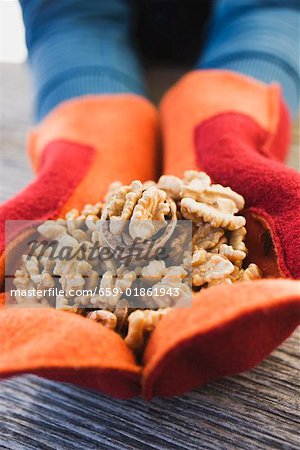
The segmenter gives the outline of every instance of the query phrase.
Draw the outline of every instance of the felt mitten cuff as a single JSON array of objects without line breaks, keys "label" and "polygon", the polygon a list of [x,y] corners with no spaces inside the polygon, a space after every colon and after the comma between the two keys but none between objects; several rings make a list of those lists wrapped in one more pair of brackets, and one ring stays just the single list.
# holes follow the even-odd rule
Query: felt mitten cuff
[{"label": "felt mitten cuff", "polygon": [[2,308],[5,296],[0,294],[0,379],[27,373],[35,374],[59,381],[70,382],[84,387],[96,389],[116,397],[126,398],[138,395],[140,391],[140,378],[141,368],[137,366],[133,355],[119,335],[91,320],[72,313],[55,310],[51,308]]},{"label": "felt mitten cuff", "polygon": [[155,396],[167,396],[180,394],[214,379],[239,373],[254,367],[294,331],[300,320],[300,295],[298,282],[291,280],[255,280],[257,281],[241,282],[230,285],[221,285],[208,288],[194,295],[192,308],[178,308],[170,312],[158,325],[152,334],[144,354],[145,366],[142,379],[144,396],[149,399]]},{"label": "felt mitten cuff", "polygon": [[192,307],[174,309],[161,320],[152,334],[144,354],[144,367],[137,365],[133,355],[119,335],[90,320],[74,314],[50,309],[1,309],[4,299],[0,293],[0,379],[24,373],[30,373],[99,390],[118,398],[125,398],[142,395],[148,400],[155,396],[165,396],[178,395],[213,379],[247,370],[260,362],[296,328],[300,319],[300,296],[298,282],[290,280],[258,280],[222,286],[215,286],[195,295]]}]

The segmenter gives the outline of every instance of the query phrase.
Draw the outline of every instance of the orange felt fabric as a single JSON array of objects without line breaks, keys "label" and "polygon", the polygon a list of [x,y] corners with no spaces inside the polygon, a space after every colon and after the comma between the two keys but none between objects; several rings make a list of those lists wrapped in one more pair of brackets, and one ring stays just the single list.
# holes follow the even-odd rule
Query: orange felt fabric
[{"label": "orange felt fabric", "polygon": [[140,392],[139,380],[140,376],[140,369],[135,363],[134,357],[120,336],[93,321],[71,313],[45,308],[31,308],[27,309],[5,308],[0,311],[0,378],[6,377],[23,373],[33,373],[58,380],[69,381],[87,387],[96,389],[116,397],[130,397],[136,395]]},{"label": "orange felt fabric", "polygon": [[180,394],[213,379],[247,370],[257,364],[264,358],[290,334],[300,322],[300,285],[298,281],[272,279],[238,283],[234,285],[212,287],[194,296],[192,308],[177,309],[171,312],[158,324],[150,339],[145,352],[145,368],[143,374],[143,394],[149,400],[154,396],[167,396]]},{"label": "orange felt fabric", "polygon": [[0,309],[4,307],[5,303],[5,293],[3,292],[1,293],[0,294]]},{"label": "orange felt fabric", "polygon": [[233,72],[220,70],[204,70],[191,72],[185,76],[166,93],[160,105],[160,116],[163,129],[164,155],[163,170],[165,174],[172,174],[180,177],[185,170],[194,169],[199,171],[199,167],[196,163],[194,145],[194,128],[203,121],[223,112],[233,111],[248,115],[270,134],[270,139],[272,139],[279,121],[280,88],[275,84],[268,86],[251,78]]},{"label": "orange felt fabric", "polygon": [[43,151],[46,145],[55,140],[64,140],[90,146],[96,150],[94,160],[89,171],[64,206],[62,214],[73,208],[80,208],[87,203],[95,203],[102,199],[106,192],[109,184],[117,179],[126,184],[137,178],[143,181],[156,178],[158,165],[157,156],[158,123],[157,112],[150,102],[143,98],[132,94],[121,94],[117,95],[86,96],[67,101],[60,105],[43,120],[32,132],[29,139],[29,154],[35,170],[39,168]]}]

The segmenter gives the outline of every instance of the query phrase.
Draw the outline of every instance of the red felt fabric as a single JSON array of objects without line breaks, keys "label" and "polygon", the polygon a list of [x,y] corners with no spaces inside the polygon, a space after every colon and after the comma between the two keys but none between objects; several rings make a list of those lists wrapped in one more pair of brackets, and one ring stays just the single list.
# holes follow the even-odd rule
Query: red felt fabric
[{"label": "red felt fabric", "polygon": [[249,369],[257,364],[289,336],[300,322],[300,290],[298,282],[289,280],[275,280],[271,279],[237,283],[233,285],[211,287],[195,295],[191,308],[177,308],[164,317],[152,334],[145,352],[145,366],[143,374],[143,394],[148,401],[155,396],[166,396],[177,395],[217,378],[238,373]]},{"label": "red felt fabric", "polygon": [[267,143],[269,147],[264,149],[267,153],[272,159],[272,155],[280,161],[284,162],[287,157],[291,140],[291,119],[288,108],[281,97],[279,99],[278,115],[278,119],[276,129],[274,133],[270,133],[270,138]]},{"label": "red felt fabric", "polygon": [[93,160],[94,155],[94,151],[92,147],[77,144],[73,142],[58,140],[50,143],[45,147],[40,171],[36,179],[27,187],[13,198],[0,206],[0,280],[2,280],[4,275],[4,247],[23,231],[28,224],[25,222],[16,223],[7,228],[8,235],[5,238],[5,220],[17,221],[44,220],[58,217],[61,210],[67,200],[88,170]]},{"label": "red felt fabric", "polygon": [[[230,187],[245,197],[247,211],[261,217],[270,231],[275,247],[280,273],[283,277],[300,278],[300,174],[294,170],[285,166],[265,153],[265,148],[268,141],[269,135],[262,129],[248,116],[241,114],[228,112],[216,116],[201,123],[195,130],[195,146],[197,161],[204,169],[217,182]],[[281,146],[285,148],[285,140],[281,133]],[[279,146],[279,139],[275,139],[271,146],[275,147],[274,141]]]}]

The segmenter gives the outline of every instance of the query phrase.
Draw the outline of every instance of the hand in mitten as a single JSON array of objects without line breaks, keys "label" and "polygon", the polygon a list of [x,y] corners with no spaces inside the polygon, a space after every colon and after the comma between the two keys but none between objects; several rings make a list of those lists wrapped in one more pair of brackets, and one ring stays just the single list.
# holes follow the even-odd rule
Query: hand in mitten
[{"label": "hand in mitten", "polygon": [[[248,78],[228,72],[218,71],[203,71],[189,74],[167,93],[161,105],[161,114],[164,142],[164,173],[181,176],[185,170],[194,169],[205,171],[217,183],[230,187],[244,197],[247,234],[248,261],[256,263],[263,272],[263,277],[300,278],[300,175],[281,162],[287,152],[289,129],[289,119],[277,86],[267,86]],[[194,295],[192,308],[170,312],[159,324],[152,335],[145,352],[145,367],[143,375],[144,392],[146,397],[178,394],[220,376],[234,374],[248,369],[257,364],[288,336],[300,322],[300,289],[298,281],[282,280],[259,280],[247,282],[239,282],[233,285],[213,287]]]},{"label": "hand in mitten", "polygon": [[[1,235],[0,242],[0,282],[4,278],[4,237],[5,221],[47,220],[62,217],[73,208],[82,209],[84,205],[90,203],[94,204],[102,200],[110,183],[117,179],[128,184],[135,178],[145,180],[155,178],[157,164],[156,157],[157,119],[155,110],[149,102],[135,95],[119,95],[117,96],[93,96],[72,100],[61,104],[52,112],[31,132],[29,142],[29,154],[37,175],[36,179],[26,188],[12,199],[0,206],[0,216]],[[15,232],[6,237],[7,251],[14,246],[14,234],[20,231],[17,226]]]},{"label": "hand in mitten", "polygon": [[[37,173],[35,181],[20,193],[0,207],[1,240],[0,245],[1,285],[4,280],[4,270],[5,256],[15,258],[18,246],[26,232],[26,228],[32,220],[44,220],[62,217],[73,208],[82,209],[85,204],[95,204],[102,200],[109,184],[117,179],[127,184],[136,179],[155,179],[156,173],[157,113],[149,102],[135,95],[84,97],[67,102],[59,106],[32,131],[29,143],[29,153]],[[2,308],[0,312],[0,377],[26,372],[36,373],[56,379],[61,379],[96,388],[113,395],[125,397],[139,392],[139,378],[140,368],[136,366],[134,357],[118,335],[91,321],[65,312],[40,308]],[[7,226],[5,243],[4,233],[6,221],[21,221]],[[5,296],[1,294],[0,308],[4,306]]]}]

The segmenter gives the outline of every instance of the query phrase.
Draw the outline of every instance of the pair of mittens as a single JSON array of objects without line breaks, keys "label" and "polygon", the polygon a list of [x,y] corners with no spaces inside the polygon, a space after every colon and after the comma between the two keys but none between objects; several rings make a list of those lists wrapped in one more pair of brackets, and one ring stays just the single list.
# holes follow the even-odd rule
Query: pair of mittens
[{"label": "pair of mittens", "polygon": [[[121,338],[113,332],[87,319],[63,312],[46,309],[1,309],[0,314],[0,376],[4,377],[19,373],[29,372],[94,388],[117,397],[127,397],[142,394],[147,398],[179,394],[223,375],[230,375],[249,369],[261,361],[295,329],[300,319],[300,294],[298,281],[273,279],[238,283],[234,285],[212,287],[195,295],[191,308],[176,309],[163,318],[152,334],[144,353],[143,366],[139,366]],[[166,94],[161,106],[161,123],[164,141],[164,173],[178,175],[189,169],[204,170],[217,182],[230,187],[244,196],[246,203],[245,214],[247,218],[249,258],[261,267],[265,277],[299,278],[299,175],[282,164],[288,145],[289,120],[278,89],[229,72],[215,71],[198,71],[186,76]],[[126,183],[136,178],[144,180],[155,178],[157,123],[156,113],[147,102],[134,96],[121,96],[109,99],[85,98],[67,103],[50,115],[33,135],[30,148],[36,167],[41,167],[36,182],[0,209],[1,219],[24,218],[22,204],[27,212],[25,219],[55,218],[72,208],[99,201],[109,182],[118,179]],[[55,176],[67,180],[47,194],[50,179]],[[119,152],[112,158],[113,151]]]}]

